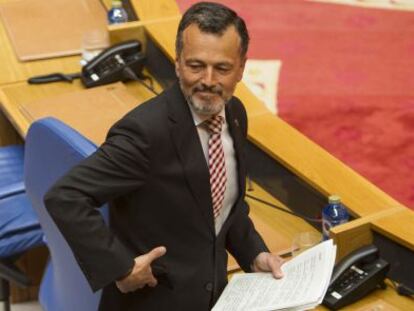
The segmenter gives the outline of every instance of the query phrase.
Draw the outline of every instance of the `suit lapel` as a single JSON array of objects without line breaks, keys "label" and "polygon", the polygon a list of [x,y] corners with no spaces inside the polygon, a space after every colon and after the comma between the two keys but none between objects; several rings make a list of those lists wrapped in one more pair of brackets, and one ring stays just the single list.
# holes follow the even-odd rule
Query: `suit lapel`
[{"label": "suit lapel", "polygon": [[165,95],[167,96],[171,135],[178,155],[182,164],[188,185],[203,214],[209,228],[213,233],[215,232],[214,225],[210,186],[208,167],[203,153],[201,143],[188,105],[177,83]]},{"label": "suit lapel", "polygon": [[231,104],[232,104],[231,100],[226,106],[226,119],[228,124],[229,130],[233,140],[237,161],[237,166],[239,193],[235,205],[237,206],[240,200],[243,199],[245,190],[245,178],[246,172],[244,158],[242,153],[243,151],[243,144],[244,138],[242,132],[240,121],[234,113],[233,113]]}]

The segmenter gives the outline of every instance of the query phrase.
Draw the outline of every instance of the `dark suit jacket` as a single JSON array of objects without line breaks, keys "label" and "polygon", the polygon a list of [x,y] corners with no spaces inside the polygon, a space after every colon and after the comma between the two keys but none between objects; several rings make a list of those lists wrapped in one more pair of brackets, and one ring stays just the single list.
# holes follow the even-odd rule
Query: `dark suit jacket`
[{"label": "dark suit jacket", "polygon": [[[100,310],[209,310],[219,296],[226,284],[227,248],[245,271],[249,271],[250,265],[257,254],[267,249],[248,216],[248,207],[244,200],[245,178],[245,167],[243,152],[247,130],[247,120],[244,108],[239,100],[233,97],[226,105],[226,116],[233,139],[238,161],[239,196],[219,235],[215,236],[208,168],[190,110],[177,83],[159,96],[135,108],[113,126],[109,132],[106,141],[95,153],[73,169],[53,186],[44,198],[47,208],[71,247],[93,290],[104,288]],[[161,245],[167,248],[166,255],[155,261],[152,266],[160,284],[154,288],[147,288],[123,295],[114,285],[115,280],[125,275],[133,267],[135,257]],[[95,209],[106,202],[113,202],[110,211],[110,230]]]}]

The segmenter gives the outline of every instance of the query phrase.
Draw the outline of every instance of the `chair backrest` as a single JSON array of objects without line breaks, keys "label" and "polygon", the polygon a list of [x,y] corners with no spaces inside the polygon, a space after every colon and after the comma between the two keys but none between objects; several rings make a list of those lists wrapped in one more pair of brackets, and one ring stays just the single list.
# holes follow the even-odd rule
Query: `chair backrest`
[{"label": "chair backrest", "polygon": [[[25,180],[27,193],[38,216],[46,238],[46,242],[50,251],[51,257],[42,280],[39,297],[40,302],[45,310],[75,311],[89,311],[97,310],[101,292],[93,293],[78,265],[71,250],[45,208],[43,198],[48,189],[71,168],[96,150],[96,146],[82,135],[60,121],[53,118],[47,118],[34,122],[30,127],[25,144]],[[103,211],[107,221],[107,210],[106,206]]]}]

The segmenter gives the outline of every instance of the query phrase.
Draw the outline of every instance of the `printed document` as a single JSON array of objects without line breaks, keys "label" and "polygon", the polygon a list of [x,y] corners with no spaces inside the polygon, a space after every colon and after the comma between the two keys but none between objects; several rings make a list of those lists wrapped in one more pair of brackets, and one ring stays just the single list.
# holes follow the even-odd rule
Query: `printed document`
[{"label": "printed document", "polygon": [[281,279],[275,279],[271,273],[254,273],[238,274],[233,277],[225,289],[212,311],[255,311],[290,310],[306,310],[314,308],[321,303],[327,290],[335,262],[336,248],[333,244],[332,240],[327,240],[305,251],[284,264],[281,268],[285,276]]}]

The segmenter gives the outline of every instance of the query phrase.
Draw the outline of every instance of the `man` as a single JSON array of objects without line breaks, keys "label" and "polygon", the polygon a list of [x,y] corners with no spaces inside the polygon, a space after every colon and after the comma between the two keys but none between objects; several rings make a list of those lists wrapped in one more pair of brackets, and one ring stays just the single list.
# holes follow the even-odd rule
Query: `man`
[{"label": "man", "polygon": [[[99,310],[210,310],[226,285],[227,249],[245,271],[271,271],[277,278],[281,277],[281,259],[270,253],[248,217],[248,205],[244,202],[245,174],[243,151],[247,129],[246,113],[240,101],[232,95],[243,74],[249,38],[244,22],[236,13],[224,6],[212,3],[197,3],[184,14],[179,26],[176,42],[176,71],[179,83],[155,98],[134,109],[112,127],[105,142],[94,154],[72,170],[49,191],[45,198],[46,206],[71,247],[93,290],[104,288]],[[110,228],[104,225],[99,213],[95,209],[106,202],[112,202]]]}]

